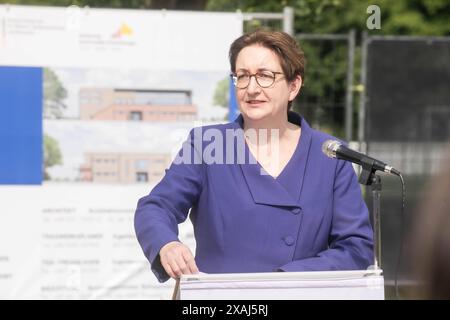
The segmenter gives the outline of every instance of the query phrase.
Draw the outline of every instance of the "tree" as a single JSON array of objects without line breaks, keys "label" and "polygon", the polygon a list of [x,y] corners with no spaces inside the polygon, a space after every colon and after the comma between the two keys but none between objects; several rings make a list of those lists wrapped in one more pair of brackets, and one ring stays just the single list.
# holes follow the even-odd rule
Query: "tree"
[{"label": "tree", "polygon": [[63,111],[66,107],[63,101],[67,96],[67,92],[60,81],[58,77],[52,70],[48,68],[44,68],[44,84],[43,82],[44,90],[44,118],[61,118]]},{"label": "tree", "polygon": [[[344,33],[351,29],[362,31],[366,30],[367,8],[375,2],[371,0],[363,0],[359,1],[349,0],[268,0],[264,1],[252,0],[208,0],[205,9],[215,11],[234,11],[238,9],[244,12],[282,12],[284,6],[293,6],[295,13],[295,33]],[[446,0],[379,0],[375,3],[380,7],[382,23],[381,29],[370,31],[377,34],[402,35],[433,35],[437,36],[450,35],[450,2]]]},{"label": "tree", "polygon": [[65,6],[76,5],[81,7],[88,6],[94,8],[120,8],[143,9],[153,9],[188,10],[203,10],[207,0],[8,0],[7,2],[11,4],[37,5],[58,6]]},{"label": "tree", "polygon": [[225,77],[225,78],[218,82],[215,91],[213,101],[214,101],[214,105],[222,106],[227,108],[229,105],[229,89],[230,81],[229,77]]},{"label": "tree", "polygon": [[44,165],[43,172],[44,180],[50,180],[51,178],[47,171],[48,168],[53,166],[62,164],[62,155],[57,140],[46,134],[44,136]]}]

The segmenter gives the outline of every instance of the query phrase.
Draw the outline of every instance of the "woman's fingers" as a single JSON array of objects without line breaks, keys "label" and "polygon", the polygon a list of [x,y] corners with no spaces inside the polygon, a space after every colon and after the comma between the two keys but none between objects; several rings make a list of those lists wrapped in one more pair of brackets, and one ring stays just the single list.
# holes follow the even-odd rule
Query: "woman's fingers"
[{"label": "woman's fingers", "polygon": [[172,278],[176,278],[177,277],[173,271],[171,267],[168,263],[162,263],[162,265],[167,274]]},{"label": "woman's fingers", "polygon": [[187,251],[183,252],[183,257],[186,264],[189,270],[190,274],[195,274],[199,272],[198,268],[195,261],[194,257],[189,249]]},{"label": "woman's fingers", "polygon": [[188,247],[178,241],[174,241],[167,244],[161,248],[160,253],[160,257],[161,263],[163,267],[169,276],[173,278],[177,278],[184,274],[191,274],[199,272],[193,255]]}]

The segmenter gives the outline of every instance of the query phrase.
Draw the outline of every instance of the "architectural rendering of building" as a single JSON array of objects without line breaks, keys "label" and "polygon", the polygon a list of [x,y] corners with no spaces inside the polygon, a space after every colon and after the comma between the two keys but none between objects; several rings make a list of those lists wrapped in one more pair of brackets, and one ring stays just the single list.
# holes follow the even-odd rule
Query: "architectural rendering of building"
[{"label": "architectural rendering of building", "polygon": [[82,88],[79,93],[80,120],[108,120],[131,121],[189,121],[197,119],[197,107],[192,104],[191,99],[191,91],[187,90],[159,90],[125,89],[88,88]]},{"label": "architectural rendering of building", "polygon": [[165,173],[165,169],[169,166],[172,159],[169,154],[120,153],[102,153],[84,153],[85,162],[80,167],[80,181],[85,182],[108,183],[154,183],[159,182]]}]

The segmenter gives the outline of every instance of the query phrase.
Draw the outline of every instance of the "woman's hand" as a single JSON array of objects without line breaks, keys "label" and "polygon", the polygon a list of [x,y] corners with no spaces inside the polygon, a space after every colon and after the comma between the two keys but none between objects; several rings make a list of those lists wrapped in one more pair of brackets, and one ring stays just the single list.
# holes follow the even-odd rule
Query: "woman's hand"
[{"label": "woman's hand", "polygon": [[160,260],[163,267],[169,276],[173,278],[179,278],[183,274],[194,274],[199,272],[193,255],[188,247],[182,243],[177,241],[172,241],[163,246],[160,251]]}]

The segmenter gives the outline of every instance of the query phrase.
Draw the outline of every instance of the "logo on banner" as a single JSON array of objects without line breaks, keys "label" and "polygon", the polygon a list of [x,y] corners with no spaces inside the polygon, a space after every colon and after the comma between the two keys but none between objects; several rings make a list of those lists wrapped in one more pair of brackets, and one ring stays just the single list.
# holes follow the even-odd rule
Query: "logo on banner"
[{"label": "logo on banner", "polygon": [[133,33],[133,29],[126,24],[127,23],[122,23],[121,27],[114,33],[113,33],[112,37],[115,38],[121,38],[125,36],[131,36]]}]

